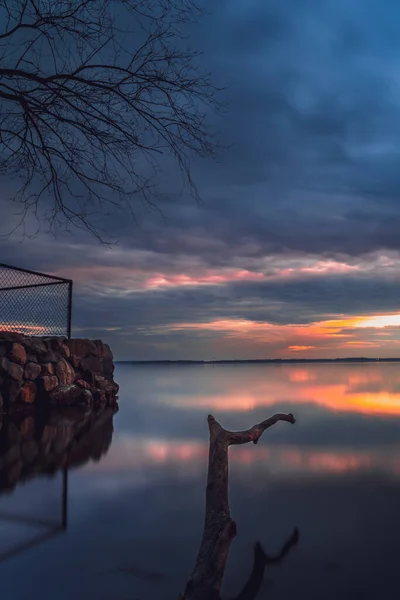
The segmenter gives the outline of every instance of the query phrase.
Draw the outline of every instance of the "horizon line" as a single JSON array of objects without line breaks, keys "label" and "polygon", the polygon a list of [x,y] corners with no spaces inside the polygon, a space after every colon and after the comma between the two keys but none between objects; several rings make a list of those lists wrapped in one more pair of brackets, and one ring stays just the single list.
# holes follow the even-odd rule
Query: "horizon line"
[{"label": "horizon line", "polygon": [[260,359],[221,359],[215,360],[191,359],[158,359],[138,360],[134,359],[116,360],[113,362],[120,363],[153,364],[177,364],[219,364],[254,363],[293,363],[332,362],[400,362],[400,357],[379,357],[373,358],[359,356],[361,357],[347,357],[325,358],[282,358]]}]

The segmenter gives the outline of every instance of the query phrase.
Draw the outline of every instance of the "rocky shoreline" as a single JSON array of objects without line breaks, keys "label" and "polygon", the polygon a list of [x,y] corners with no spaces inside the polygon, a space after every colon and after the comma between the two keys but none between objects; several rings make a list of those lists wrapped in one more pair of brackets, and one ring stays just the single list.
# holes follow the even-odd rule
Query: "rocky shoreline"
[{"label": "rocky shoreline", "polygon": [[108,407],[117,408],[117,395],[119,387],[113,376],[114,370],[113,355],[109,346],[100,340],[77,339],[69,339],[62,337],[35,337],[13,332],[0,331],[0,412],[10,413],[28,407],[51,407],[82,406],[100,408]]}]

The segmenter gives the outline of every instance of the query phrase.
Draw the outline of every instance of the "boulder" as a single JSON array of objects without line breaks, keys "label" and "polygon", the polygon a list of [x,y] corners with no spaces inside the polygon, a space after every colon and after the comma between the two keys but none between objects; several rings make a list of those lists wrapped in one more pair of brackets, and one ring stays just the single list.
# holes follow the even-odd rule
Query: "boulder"
[{"label": "boulder", "polygon": [[98,348],[92,340],[80,338],[70,339],[65,340],[65,344],[69,349],[71,354],[81,358],[87,356],[93,356],[97,357],[99,354]]},{"label": "boulder", "polygon": [[101,359],[102,366],[102,370],[101,372],[106,375],[110,375],[114,373],[115,367],[113,362],[112,359],[104,358]]},{"label": "boulder", "polygon": [[32,354],[42,356],[40,355],[44,355],[49,351],[46,345],[41,339],[32,337],[23,337],[20,342],[25,348],[28,354]]},{"label": "boulder", "polygon": [[88,390],[87,389],[83,389],[80,403],[85,405],[88,406],[92,406],[93,404],[93,397],[92,393]]},{"label": "boulder", "polygon": [[55,373],[55,366],[51,363],[43,363],[45,364],[41,364],[41,373],[44,375],[54,375]]},{"label": "boulder", "polygon": [[66,338],[64,337],[59,336],[55,336],[53,337],[49,337],[43,338],[43,340],[46,344],[47,348],[51,351],[56,352],[62,347],[63,343]]},{"label": "boulder", "polygon": [[24,339],[25,335],[16,332],[6,331],[2,331],[1,329],[0,334],[0,341],[13,342],[20,342]]},{"label": "boulder", "polygon": [[94,342],[98,349],[98,357],[106,359],[113,360],[113,355],[109,345],[105,343],[104,343],[100,340],[94,340]]},{"label": "boulder", "polygon": [[20,394],[20,400],[26,404],[31,404],[35,401],[36,397],[36,384],[32,381],[28,381],[22,386]]},{"label": "boulder", "polygon": [[42,383],[43,387],[46,392],[50,392],[56,388],[57,388],[59,383],[57,377],[53,375],[45,375],[40,378],[40,382]]},{"label": "boulder", "polygon": [[76,384],[82,388],[90,390],[91,388],[90,384],[87,382],[81,379],[79,379],[75,381]]},{"label": "boulder", "polygon": [[81,359],[80,370],[84,373],[89,371],[96,375],[96,374],[100,375],[103,373],[101,360],[97,357],[89,356]]},{"label": "boulder", "polygon": [[58,351],[61,356],[66,359],[68,359],[70,356],[70,350],[67,345],[63,344]]},{"label": "boulder", "polygon": [[24,378],[28,380],[34,380],[40,375],[41,371],[41,367],[38,363],[28,362],[25,367],[24,372]]},{"label": "boulder", "polygon": [[75,371],[71,366],[64,358],[60,358],[60,360],[56,366],[56,374],[60,382],[60,385],[65,386],[69,385],[73,383],[75,379]]},{"label": "boulder", "polygon": [[80,364],[80,360],[77,356],[73,355],[70,355],[69,360],[70,363],[73,368],[75,369],[79,368]]},{"label": "boulder", "polygon": [[62,358],[59,353],[58,353],[51,351],[40,357],[40,361],[43,363],[51,363],[55,364],[59,362]]},{"label": "boulder", "polygon": [[14,363],[9,360],[5,357],[0,358],[0,371],[7,375],[16,381],[21,381],[23,374],[23,370],[21,366]]},{"label": "boulder", "polygon": [[24,365],[26,363],[27,357],[25,349],[21,344],[17,343],[13,343],[9,352],[9,358],[11,361],[20,365]]},{"label": "boulder", "polygon": [[117,383],[108,380],[103,377],[99,376],[95,376],[94,381],[95,385],[98,389],[102,390],[107,393],[105,394],[113,395],[117,393],[119,389],[119,387]]},{"label": "boulder", "polygon": [[74,384],[71,385],[65,385],[51,391],[49,395],[49,400],[51,404],[60,405],[71,405],[78,404],[84,400],[86,390]]}]

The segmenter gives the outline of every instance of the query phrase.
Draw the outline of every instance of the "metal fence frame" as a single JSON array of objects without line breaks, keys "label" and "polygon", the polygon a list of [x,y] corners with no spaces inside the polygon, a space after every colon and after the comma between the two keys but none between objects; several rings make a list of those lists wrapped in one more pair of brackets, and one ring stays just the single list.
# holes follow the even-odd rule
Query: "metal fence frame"
[{"label": "metal fence frame", "polygon": [[6,550],[0,553],[0,564],[17,556],[49,540],[58,535],[66,532],[68,524],[68,469],[67,467],[62,470],[61,493],[61,512],[59,521],[54,522],[40,519],[33,517],[28,517],[3,511],[0,511],[0,521],[16,523],[20,525],[30,525],[41,530],[40,533],[29,537],[27,541],[17,544],[13,544]]},{"label": "metal fence frame", "polygon": [[[25,285],[13,285],[6,287],[0,287],[0,295],[4,292],[13,290],[46,287],[44,286],[68,285],[67,309],[66,322],[66,333],[68,338],[71,338],[72,308],[72,295],[73,281],[69,279],[58,277],[40,272],[22,268],[3,263],[0,263],[0,270],[3,268],[8,270],[44,278],[49,282],[27,284]],[[0,317],[0,327],[1,325],[1,315]],[[48,335],[52,335],[50,331]]]}]

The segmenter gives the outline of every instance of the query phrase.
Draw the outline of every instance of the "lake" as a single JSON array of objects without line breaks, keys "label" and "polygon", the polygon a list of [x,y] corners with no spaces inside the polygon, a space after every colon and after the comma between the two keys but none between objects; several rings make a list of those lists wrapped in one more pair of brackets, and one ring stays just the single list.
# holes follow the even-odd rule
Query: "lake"
[{"label": "lake", "polygon": [[[400,579],[400,363],[351,364],[139,366],[126,363],[116,365],[115,379],[120,385],[120,411],[98,429],[96,441],[84,441],[74,464],[85,463],[62,472],[53,464],[54,477],[42,476],[40,466],[20,483],[17,475],[0,497],[0,571],[3,598],[10,600],[140,600],[177,600],[195,563],[203,526],[208,446],[207,414],[211,413],[227,429],[245,429],[277,412],[294,412],[297,424],[279,423],[264,433],[258,444],[230,447],[230,504],[238,535],[233,541],[224,580],[223,597],[237,596],[252,570],[254,542],[259,541],[267,552],[276,552],[296,526],[300,532],[299,542],[279,566],[268,566],[258,598],[398,599]],[[66,529],[56,527],[64,518]]]}]

